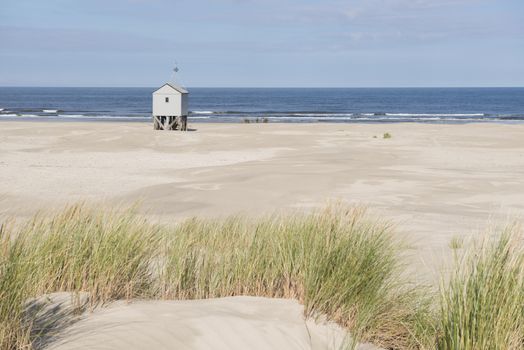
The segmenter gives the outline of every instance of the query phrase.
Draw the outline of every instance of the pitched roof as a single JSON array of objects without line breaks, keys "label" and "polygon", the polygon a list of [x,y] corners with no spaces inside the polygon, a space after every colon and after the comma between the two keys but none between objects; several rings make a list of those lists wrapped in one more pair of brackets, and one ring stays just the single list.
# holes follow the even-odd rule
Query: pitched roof
[{"label": "pitched roof", "polygon": [[165,84],[161,86],[161,87],[154,91],[155,92],[159,90],[165,86],[167,86],[166,85],[179,92],[179,93],[186,94],[188,93],[188,91],[182,87],[171,83],[165,83]]}]

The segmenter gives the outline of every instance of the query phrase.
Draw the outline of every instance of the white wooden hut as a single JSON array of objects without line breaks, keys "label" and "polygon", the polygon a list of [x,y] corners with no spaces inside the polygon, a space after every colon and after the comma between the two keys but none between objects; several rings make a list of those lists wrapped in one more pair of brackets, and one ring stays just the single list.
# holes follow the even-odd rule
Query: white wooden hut
[{"label": "white wooden hut", "polygon": [[152,93],[152,111],[154,127],[155,130],[187,130],[188,101],[189,94],[186,89],[171,83],[167,83]]}]

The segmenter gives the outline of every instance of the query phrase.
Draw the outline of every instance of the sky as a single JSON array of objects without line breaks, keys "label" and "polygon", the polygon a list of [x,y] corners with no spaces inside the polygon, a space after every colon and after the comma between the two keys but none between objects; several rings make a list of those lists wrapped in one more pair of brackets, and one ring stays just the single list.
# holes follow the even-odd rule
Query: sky
[{"label": "sky", "polygon": [[175,62],[179,65],[178,82],[189,87],[389,87],[524,86],[524,0],[209,0],[0,0],[0,86],[157,86],[170,79]]}]

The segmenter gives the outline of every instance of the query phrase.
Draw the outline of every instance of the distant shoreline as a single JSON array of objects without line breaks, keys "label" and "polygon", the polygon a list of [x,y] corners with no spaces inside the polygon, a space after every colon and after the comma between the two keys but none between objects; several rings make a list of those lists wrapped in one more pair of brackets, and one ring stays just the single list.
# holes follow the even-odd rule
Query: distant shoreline
[{"label": "distant shoreline", "polygon": [[[377,121],[369,120],[346,120],[342,121],[332,120],[310,120],[306,121],[274,120],[270,120],[266,122],[261,121],[262,118],[257,122],[255,117],[238,118],[240,120],[194,119],[188,116],[188,123],[201,124],[230,124],[234,125],[241,124],[332,124],[349,125],[360,124],[367,125],[382,124],[386,125],[409,124],[446,125],[479,124],[512,124],[519,125],[524,124],[524,119],[505,120],[501,119],[491,120],[436,120],[430,121],[410,120],[381,120]],[[0,117],[0,123],[20,122],[29,123],[35,122],[38,123],[115,123],[119,124],[126,123],[152,123],[152,118],[137,118],[139,117],[129,118],[124,117],[116,118],[112,117],[104,118],[79,118],[25,117]]]}]

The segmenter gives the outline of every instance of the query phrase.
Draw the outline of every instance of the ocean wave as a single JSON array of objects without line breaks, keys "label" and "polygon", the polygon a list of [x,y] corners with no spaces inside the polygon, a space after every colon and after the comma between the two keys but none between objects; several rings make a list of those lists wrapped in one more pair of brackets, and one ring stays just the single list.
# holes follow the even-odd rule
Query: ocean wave
[{"label": "ocean wave", "polygon": [[498,118],[501,120],[524,120],[524,114],[516,114],[512,115],[500,115]]},{"label": "ocean wave", "polygon": [[438,114],[430,113],[385,113],[386,116],[408,117],[478,117],[485,116],[485,114],[483,113],[436,113]]},{"label": "ocean wave", "polygon": [[21,113],[41,113],[42,111],[42,107],[38,108],[15,108],[14,111]]},{"label": "ocean wave", "polygon": [[73,114],[59,114],[56,116],[61,118],[82,119],[97,119],[110,120],[114,119],[121,120],[148,120],[152,118],[148,117],[144,117],[128,116],[106,115],[95,115]]},{"label": "ocean wave", "polygon": [[304,114],[298,115],[294,114],[290,115],[270,116],[269,115],[268,119],[277,120],[283,119],[290,120],[357,120],[378,120],[376,121],[385,120],[383,121],[392,120],[409,120],[413,119],[420,120],[422,119],[427,120],[435,120],[450,119],[443,116],[421,116],[419,115],[407,117],[406,115],[405,117],[398,115],[394,116],[383,114],[378,115],[374,113],[369,113],[367,114],[312,114],[308,115]]},{"label": "ocean wave", "polygon": [[89,116],[81,114],[59,114],[56,116],[63,118],[88,118]]},{"label": "ocean wave", "polygon": [[294,116],[315,117],[345,117],[354,116],[354,113],[324,113],[320,112],[322,113],[292,113],[290,114]]},{"label": "ocean wave", "polygon": [[302,117],[306,118],[310,117],[315,118],[348,118],[377,117],[403,117],[407,118],[422,117],[447,117],[451,118],[470,117],[487,117],[492,115],[484,113],[405,113],[375,112],[371,113],[367,112],[336,112],[296,111],[215,111],[201,110],[203,111],[191,111],[190,115],[214,115],[218,117],[225,116],[256,117],[283,118]]},{"label": "ocean wave", "polygon": [[13,118],[11,117],[26,118],[36,118],[41,116],[34,114],[27,114],[9,113],[2,113],[1,112],[0,117]]},{"label": "ocean wave", "polygon": [[190,120],[199,119],[211,119],[211,117],[209,116],[190,116],[189,118]]},{"label": "ocean wave", "polygon": [[343,115],[321,116],[303,116],[299,117],[295,116],[269,116],[268,119],[272,121],[294,121],[298,122],[302,121],[307,122],[316,122],[314,121],[323,122],[341,122],[345,121],[352,122],[410,122],[410,121],[417,122],[462,122],[466,121],[470,122],[495,121],[500,120],[500,118],[494,117],[477,117],[461,118],[461,115],[453,117],[446,115],[441,116],[433,115],[429,115],[423,116],[419,115],[413,116],[402,116],[398,115],[394,116],[383,114],[384,115],[368,114],[357,114],[353,115],[349,115],[343,116]]},{"label": "ocean wave", "polygon": [[210,111],[190,111],[191,114],[213,114],[216,112]]}]

